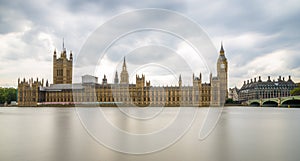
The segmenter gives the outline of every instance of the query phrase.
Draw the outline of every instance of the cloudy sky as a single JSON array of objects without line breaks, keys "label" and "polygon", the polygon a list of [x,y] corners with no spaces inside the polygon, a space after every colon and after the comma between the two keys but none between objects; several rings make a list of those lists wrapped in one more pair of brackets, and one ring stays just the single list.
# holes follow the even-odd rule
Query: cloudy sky
[{"label": "cloudy sky", "polygon": [[[102,77],[105,73],[108,77],[108,81],[112,81],[115,70],[120,70],[122,59],[126,55],[131,81],[132,83],[136,73],[146,73],[146,79],[160,85],[169,83],[174,84],[179,74],[183,74],[183,84],[191,84],[191,78],[193,71],[197,75],[202,71],[204,81],[208,79],[208,74],[211,70],[215,76],[214,66],[217,59],[217,54],[206,53],[200,52],[197,57],[191,46],[196,44],[191,45],[170,32],[155,30],[144,30],[130,33],[119,38],[113,37],[114,42],[93,42],[98,48],[96,52],[85,53],[87,44],[92,36],[100,30],[103,35],[104,39],[125,28],[131,29],[131,27],[141,23],[146,26],[159,25],[173,27],[183,32],[192,33],[193,29],[172,16],[152,15],[148,17],[140,16],[128,16],[105,29],[101,28],[104,24],[111,23],[122,15],[139,9],[150,8],[166,9],[171,11],[171,15],[175,13],[185,17],[198,25],[209,38],[218,51],[222,40],[229,63],[229,87],[240,87],[245,80],[261,75],[264,80],[269,74],[274,80],[280,75],[284,77],[291,75],[294,81],[300,82],[300,36],[299,32],[300,24],[300,3],[296,0],[278,1],[280,0],[261,1],[257,0],[249,1],[232,0],[224,1],[198,0],[166,0],[162,1],[144,0],[131,0],[127,1],[107,0],[98,1],[90,0],[86,1],[76,0],[42,1],[36,0],[20,1],[22,0],[6,1],[1,0],[0,5],[0,47],[1,51],[0,58],[0,86],[11,86],[16,87],[18,78],[24,78],[37,77],[47,79],[52,83],[52,54],[54,50],[62,51],[62,41],[64,37],[66,50],[72,50],[74,57],[74,82],[79,82],[82,74],[90,74]],[[87,69],[90,63],[94,68]],[[205,44],[196,47],[205,48]],[[102,54],[104,48],[106,54]]]}]

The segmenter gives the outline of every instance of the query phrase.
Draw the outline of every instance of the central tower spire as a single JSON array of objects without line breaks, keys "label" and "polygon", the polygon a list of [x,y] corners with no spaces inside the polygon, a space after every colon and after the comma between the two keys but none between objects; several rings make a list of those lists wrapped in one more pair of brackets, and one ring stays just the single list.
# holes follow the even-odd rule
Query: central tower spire
[{"label": "central tower spire", "polygon": [[126,66],[126,61],[124,56],[123,63],[123,65],[121,74],[120,78],[121,76],[121,80],[120,83],[123,84],[128,84],[129,82],[129,77]]},{"label": "central tower spire", "polygon": [[124,56],[123,63],[123,70],[127,70],[126,67],[126,61]]},{"label": "central tower spire", "polygon": [[64,44],[64,39],[63,37],[62,48],[63,46],[63,51],[66,51]]}]

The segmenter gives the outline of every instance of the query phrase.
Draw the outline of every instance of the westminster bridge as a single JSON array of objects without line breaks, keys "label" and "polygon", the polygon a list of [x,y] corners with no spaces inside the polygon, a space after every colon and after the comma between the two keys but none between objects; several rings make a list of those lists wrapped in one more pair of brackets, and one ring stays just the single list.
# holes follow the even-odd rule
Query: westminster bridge
[{"label": "westminster bridge", "polygon": [[245,103],[250,106],[259,106],[264,107],[262,106],[271,107],[300,107],[300,96],[289,96],[287,97],[271,98],[259,99],[255,99],[246,101]]}]

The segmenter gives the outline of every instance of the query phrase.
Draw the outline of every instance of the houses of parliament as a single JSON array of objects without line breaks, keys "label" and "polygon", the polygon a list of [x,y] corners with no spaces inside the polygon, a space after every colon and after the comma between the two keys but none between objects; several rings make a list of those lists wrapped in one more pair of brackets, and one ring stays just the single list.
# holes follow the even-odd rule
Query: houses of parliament
[{"label": "houses of parliament", "polygon": [[153,106],[195,106],[197,107],[220,106],[226,102],[227,94],[228,64],[222,44],[217,62],[217,76],[213,77],[210,73],[210,83],[202,82],[201,72],[198,77],[193,74],[192,86],[183,86],[181,75],[179,77],[177,86],[166,86],[160,87],[152,86],[150,81],[146,81],[145,75],[136,75],[136,84],[129,84],[129,76],[125,56],[124,59],[120,76],[116,70],[114,81],[113,83],[109,83],[105,75],[101,83],[98,83],[98,78],[91,75],[83,75],[81,83],[72,83],[73,63],[73,56],[71,51],[68,58],[66,49],[64,45],[59,57],[55,49],[53,56],[53,83],[51,84],[47,81],[36,79],[22,80],[18,79],[18,106],[73,106],[77,105],[110,106],[136,106],[140,107]]}]

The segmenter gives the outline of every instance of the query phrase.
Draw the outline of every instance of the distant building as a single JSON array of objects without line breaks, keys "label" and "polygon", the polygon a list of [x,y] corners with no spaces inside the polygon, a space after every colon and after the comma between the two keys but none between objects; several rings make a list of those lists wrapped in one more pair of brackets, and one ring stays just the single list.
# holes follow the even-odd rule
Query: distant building
[{"label": "distant building", "polygon": [[63,49],[60,55],[60,58],[57,58],[56,50],[54,51],[53,58],[53,84],[49,85],[48,80],[45,85],[43,80],[39,80],[33,81],[32,77],[28,82],[24,78],[23,81],[18,80],[18,106],[36,106],[40,104],[43,105],[70,105],[86,103],[87,104],[98,104],[112,106],[118,104],[126,106],[133,106],[131,105],[141,106],[219,106],[225,103],[225,99],[227,98],[227,80],[228,64],[222,44],[217,64],[217,76],[215,77],[210,76],[210,83],[203,83],[201,72],[198,77],[193,76],[193,86],[183,86],[181,76],[179,76],[178,86],[167,86],[159,87],[150,85],[150,81],[146,81],[145,75],[140,76],[136,74],[136,84],[129,84],[129,77],[125,57],[124,59],[119,81],[118,72],[115,73],[114,83],[109,84],[105,74],[102,80],[102,83],[98,83],[98,78],[90,75],[83,75],[81,83],[72,83],[72,52],[70,52],[69,60],[67,57],[66,50],[63,44]]},{"label": "distant building", "polygon": [[282,79],[280,75],[277,81],[273,80],[272,82],[269,75],[267,80],[266,81],[262,81],[260,75],[257,81],[256,78],[250,80],[244,81],[244,83],[240,90],[239,89],[238,96],[240,101],[244,101],[256,99],[274,98],[285,97],[290,96],[290,91],[296,87],[298,86],[292,81],[291,76],[288,77],[287,81],[284,77]]},{"label": "distant building", "polygon": [[233,100],[234,101],[239,101],[238,93],[239,89],[236,88],[238,87],[233,87],[235,88],[229,88],[228,98]]}]

